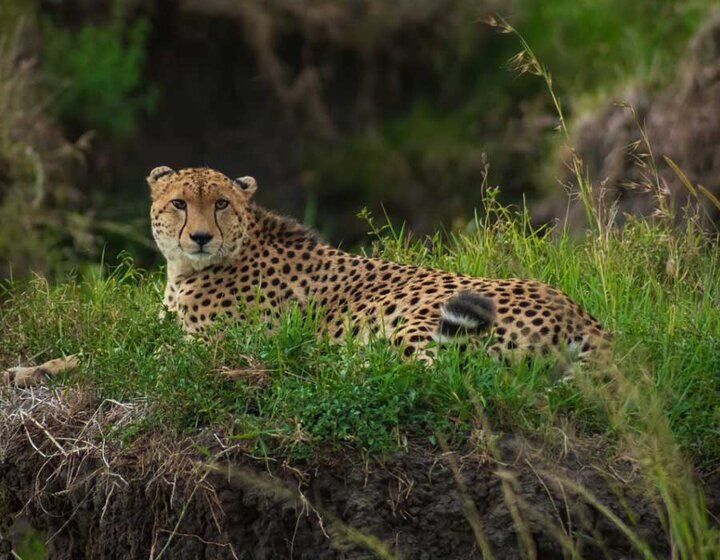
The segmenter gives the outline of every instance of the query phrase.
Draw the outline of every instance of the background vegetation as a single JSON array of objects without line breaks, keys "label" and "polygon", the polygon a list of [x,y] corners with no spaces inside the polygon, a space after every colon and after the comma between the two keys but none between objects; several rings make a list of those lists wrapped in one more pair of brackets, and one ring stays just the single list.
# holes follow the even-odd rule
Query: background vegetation
[{"label": "background vegetation", "polygon": [[[8,0],[0,13],[2,88],[0,162],[0,275],[25,276],[29,270],[60,271],[94,259],[104,248],[106,263],[126,248],[146,266],[158,261],[149,239],[144,174],[155,165],[213,165],[233,175],[251,173],[260,179],[260,201],[313,223],[334,242],[362,243],[365,230],[354,214],[364,206],[405,222],[416,233],[464,229],[480,202],[480,186],[489,163],[491,184],[501,184],[504,201],[528,200],[536,221],[563,217],[566,150],[553,131],[559,122],[540,80],[521,79],[507,69],[518,42],[479,23],[495,11],[511,19],[552,73],[573,135],[576,123],[626,97],[640,105],[678,80],[678,67],[688,67],[688,43],[712,13],[710,0],[645,0],[628,4],[619,0],[537,2],[533,0],[435,0],[419,6],[409,3],[311,1],[298,11],[292,1],[175,3],[141,0],[34,2]],[[693,181],[704,182],[712,192],[720,187],[712,164],[703,159],[697,170],[680,162]],[[589,145],[586,161],[605,160],[616,146],[610,129],[604,145]],[[17,210],[28,202],[35,208],[35,218]],[[624,150],[635,137],[614,140]],[[709,46],[702,54],[714,61],[714,51]]]}]

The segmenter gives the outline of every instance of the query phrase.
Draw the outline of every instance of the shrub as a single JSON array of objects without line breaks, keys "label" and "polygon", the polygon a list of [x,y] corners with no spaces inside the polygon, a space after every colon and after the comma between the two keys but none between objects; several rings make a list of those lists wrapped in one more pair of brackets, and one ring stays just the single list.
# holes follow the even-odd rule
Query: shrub
[{"label": "shrub", "polygon": [[156,96],[155,89],[142,84],[142,68],[145,60],[147,39],[150,28],[147,19],[138,19],[125,29],[119,21],[106,26],[85,25],[75,33],[45,20],[42,27],[44,41],[42,67],[50,85],[57,93],[54,109],[62,120],[79,131],[96,129],[113,139],[127,139],[135,132],[141,114],[152,109]]}]

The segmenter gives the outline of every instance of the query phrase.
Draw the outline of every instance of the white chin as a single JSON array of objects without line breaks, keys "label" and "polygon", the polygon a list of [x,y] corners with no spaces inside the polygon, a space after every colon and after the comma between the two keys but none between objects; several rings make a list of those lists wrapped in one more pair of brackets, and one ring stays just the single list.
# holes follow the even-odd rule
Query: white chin
[{"label": "white chin", "polygon": [[186,253],[186,254],[191,260],[196,261],[204,261],[212,259],[215,255],[214,254],[206,253]]}]

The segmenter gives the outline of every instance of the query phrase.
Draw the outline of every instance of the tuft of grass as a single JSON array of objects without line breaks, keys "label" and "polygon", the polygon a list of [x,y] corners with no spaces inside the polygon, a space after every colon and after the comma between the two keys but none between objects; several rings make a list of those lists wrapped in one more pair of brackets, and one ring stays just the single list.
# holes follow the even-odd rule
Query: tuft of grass
[{"label": "tuft of grass", "polygon": [[[82,368],[62,382],[92,387],[100,398],[127,399],[145,397],[154,405],[153,424],[182,431],[217,422],[230,422],[237,437],[249,440],[267,452],[291,452],[306,456],[319,446],[351,444],[376,453],[403,447],[409,436],[433,440],[438,430],[451,440],[467,436],[475,420],[474,394],[494,427],[537,435],[571,424],[579,435],[615,434],[616,422],[595,396],[588,394],[579,379],[558,383],[550,364],[534,362],[511,368],[493,362],[480,350],[465,356],[449,347],[432,367],[401,359],[382,339],[360,347],[351,340],[340,346],[316,336],[315,320],[295,310],[283,316],[280,326],[271,332],[260,319],[220,326],[224,336],[209,345],[185,339],[172,318],[160,320],[162,276],[137,270],[130,261],[106,274],[97,268],[52,286],[41,277],[3,287],[0,324],[3,334],[2,361],[8,366],[20,359],[39,360],[62,353],[82,353]],[[667,275],[666,266],[671,254],[663,225],[637,221],[604,237],[571,238],[567,232],[532,229],[526,212],[500,206],[488,192],[485,217],[476,219],[467,233],[452,236],[448,243],[413,241],[397,230],[373,226],[376,238],[372,251],[377,256],[479,276],[537,278],[562,288],[616,334],[619,366],[634,381],[650,388],[663,399],[663,414],[682,448],[707,469],[720,464],[720,435],[717,430],[720,396],[720,314],[715,312],[720,300],[720,260],[710,239],[697,236],[693,250],[675,254],[675,274]],[[228,381],[221,371],[262,369],[269,381],[261,388],[243,376]],[[628,422],[643,422],[640,414],[628,413]]]}]

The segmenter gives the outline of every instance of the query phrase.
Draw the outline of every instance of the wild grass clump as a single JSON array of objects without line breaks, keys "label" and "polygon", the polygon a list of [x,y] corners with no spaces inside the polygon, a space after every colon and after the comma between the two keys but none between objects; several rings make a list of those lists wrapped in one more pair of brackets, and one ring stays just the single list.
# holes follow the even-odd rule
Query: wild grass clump
[{"label": "wild grass clump", "polygon": [[[107,274],[102,267],[51,286],[40,276],[26,284],[6,284],[0,298],[1,366],[15,365],[18,360],[37,363],[61,353],[80,353],[81,368],[55,382],[91,391],[100,400],[148,402],[147,413],[106,435],[125,444],[152,430],[184,435],[204,427],[220,427],[230,441],[241,442],[255,454],[307,459],[322,451],[350,447],[375,455],[406,448],[409,441],[455,448],[473,441],[492,455],[491,440],[477,433],[514,432],[557,447],[602,441],[608,459],[622,457],[642,473],[640,481],[666,525],[670,541],[685,557],[711,558],[719,537],[708,521],[703,497],[694,480],[694,467],[709,471],[720,465],[720,435],[717,430],[720,388],[720,314],[714,312],[720,300],[720,263],[712,237],[696,234],[691,250],[674,251],[666,224],[635,221],[625,227],[574,239],[567,231],[532,228],[526,212],[500,206],[490,188],[485,201],[485,213],[465,232],[442,242],[439,236],[424,242],[410,240],[402,231],[371,225],[375,238],[371,251],[379,256],[476,275],[536,277],[560,287],[615,332],[618,371],[611,381],[585,370],[561,381],[550,364],[532,361],[512,368],[492,361],[481,351],[461,355],[456,348],[446,348],[432,367],[404,359],[382,339],[361,346],[350,338],[340,346],[316,335],[315,317],[292,309],[271,332],[259,317],[242,324],[221,324],[209,343],[185,339],[171,316],[160,320],[163,280],[161,275],[138,270],[131,261]],[[623,523],[584,488],[567,480],[557,480],[585,497],[614,523]],[[638,552],[650,550],[638,536]],[[530,514],[518,506],[518,520]],[[548,482],[554,473],[539,473]]]},{"label": "wild grass clump", "polygon": [[[677,419],[673,405],[679,404],[686,415],[690,387],[699,383],[713,394],[718,386],[712,380],[720,365],[719,325],[705,323],[704,318],[712,310],[703,305],[705,275],[696,276],[705,267],[697,260],[706,261],[708,273],[716,277],[718,263],[717,246],[720,240],[717,230],[704,231],[706,203],[720,208],[720,201],[701,185],[694,185],[672,160],[666,157],[665,162],[688,191],[687,203],[681,208],[660,173],[650,140],[642,124],[636,119],[642,140],[629,147],[643,179],[630,187],[653,195],[656,207],[652,221],[631,220],[623,231],[616,228],[617,201],[609,200],[601,185],[599,189],[589,181],[581,156],[573,149],[570,165],[575,181],[575,194],[582,202],[588,221],[587,238],[592,249],[591,256],[601,274],[605,300],[614,304],[613,311],[617,314],[621,300],[611,294],[622,276],[614,274],[613,259],[639,226],[665,261],[664,270],[655,270],[655,278],[670,281],[663,291],[662,280],[643,299],[637,285],[628,295],[627,312],[636,312],[639,304],[645,311],[647,324],[653,327],[634,348],[645,348],[646,361],[657,351],[657,361],[650,364],[628,352],[627,357],[634,360],[626,364],[619,362],[610,378],[584,377],[580,386],[583,394],[601,406],[627,457],[638,464],[642,484],[664,524],[673,558],[716,558],[720,547],[720,533],[708,515],[702,490],[698,486],[677,432],[672,431]],[[523,36],[501,18],[490,18],[488,23],[502,32],[514,35],[523,48],[511,61],[511,66],[519,72],[536,74],[543,79],[555,107],[559,121],[558,129],[566,141],[570,139],[562,107],[554,89],[551,75],[535,54]],[[595,505],[596,509],[627,535],[640,555],[653,558],[648,544],[598,501],[587,489],[571,484]],[[690,421],[694,426],[709,413],[716,424],[720,410],[717,405],[700,397],[694,404],[699,415]],[[682,359],[687,352],[693,361],[697,352],[709,360],[698,369],[685,369]],[[718,445],[699,435],[701,454],[709,448],[716,450]],[[684,300],[686,295],[695,292],[696,307]],[[651,321],[664,311],[663,328]],[[648,246],[637,258],[641,263],[652,247]],[[697,350],[687,343],[694,336],[698,338]],[[713,430],[708,423],[703,433],[708,434]],[[678,345],[678,353],[670,350],[671,345]],[[711,345],[703,350],[701,340]]]},{"label": "wild grass clump", "polygon": [[[409,436],[433,440],[438,429],[451,439],[468,433],[475,419],[474,394],[495,427],[538,435],[568,424],[581,435],[612,434],[618,429],[601,404],[585,390],[581,377],[559,382],[550,364],[529,363],[513,368],[494,363],[481,351],[463,356],[450,347],[432,368],[400,359],[382,339],[362,347],[350,339],[340,347],[318,337],[313,319],[296,311],[286,314],[279,328],[269,332],[262,320],[221,326],[223,337],[209,345],[185,339],[171,316],[160,321],[162,277],[138,270],[129,262],[106,275],[100,270],[52,286],[38,276],[28,285],[6,285],[1,322],[5,366],[19,359],[38,361],[62,353],[82,353],[82,368],[62,381],[93,387],[99,398],[129,399],[145,394],[156,406],[155,422],[182,430],[213,422],[232,421],[240,436],[255,440],[259,446],[307,453],[312,447],[347,443],[376,452],[402,447]],[[565,232],[531,228],[527,214],[500,206],[488,191],[484,217],[473,222],[470,231],[442,243],[439,236],[427,242],[414,241],[389,227],[375,229],[374,255],[485,277],[535,277],[562,288],[616,334],[619,366],[634,382],[649,386],[663,398],[664,415],[683,448],[707,468],[720,463],[720,437],[717,433],[716,403],[720,401],[720,315],[712,312],[720,299],[720,263],[710,239],[697,236],[694,250],[675,255],[674,274],[667,275],[667,261],[673,254],[663,225],[637,221],[600,239],[592,234],[578,241]],[[226,373],[261,370],[261,384],[245,376]]]}]

